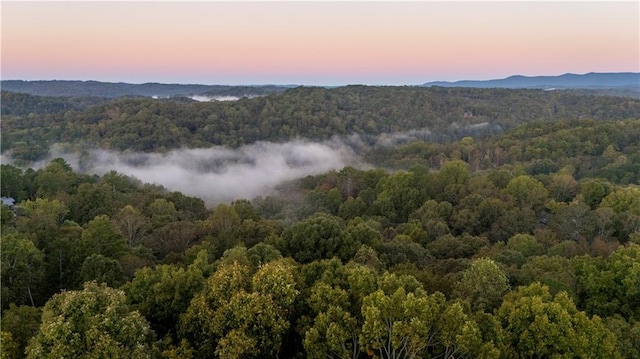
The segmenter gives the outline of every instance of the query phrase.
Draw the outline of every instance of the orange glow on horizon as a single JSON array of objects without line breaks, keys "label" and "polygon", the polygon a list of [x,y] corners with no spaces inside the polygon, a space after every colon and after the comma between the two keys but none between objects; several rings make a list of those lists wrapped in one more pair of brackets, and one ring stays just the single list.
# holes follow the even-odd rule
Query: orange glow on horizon
[{"label": "orange glow on horizon", "polygon": [[532,75],[566,73],[640,71],[640,29],[637,2],[587,2],[583,3],[527,2],[372,2],[264,2],[260,3],[232,2],[64,2],[7,2],[2,4],[2,79],[88,79],[123,81],[191,82],[195,78],[207,83],[282,83],[323,84],[323,78],[342,83],[376,83],[415,84],[427,81],[503,77],[515,74]]}]

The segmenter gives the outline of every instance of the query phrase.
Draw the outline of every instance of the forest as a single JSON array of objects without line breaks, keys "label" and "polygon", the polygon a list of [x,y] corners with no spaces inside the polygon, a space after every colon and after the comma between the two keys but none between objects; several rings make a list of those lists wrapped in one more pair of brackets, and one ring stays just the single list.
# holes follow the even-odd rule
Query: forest
[{"label": "forest", "polygon": [[197,102],[184,98],[157,100],[149,98],[133,98],[101,99],[105,102],[92,105],[93,98],[72,98],[65,109],[63,98],[40,97],[3,91],[2,96],[2,121],[1,148],[3,154],[10,153],[16,164],[24,165],[46,157],[52,145],[63,143],[68,150],[82,151],[92,147],[120,151],[163,152],[179,148],[206,148],[217,145],[235,148],[259,141],[281,142],[301,138],[319,141],[334,137],[347,138],[357,134],[365,144],[374,145],[381,135],[412,131],[414,139],[438,143],[450,143],[468,136],[478,139],[501,133],[520,124],[535,121],[547,122],[589,119],[600,121],[622,120],[640,117],[640,100],[630,98],[587,95],[570,91],[445,88],[347,86],[338,88],[298,87],[281,93],[229,102]]},{"label": "forest", "polygon": [[[3,358],[603,358],[640,358],[640,100],[561,91],[350,86],[330,89],[301,87],[270,95],[231,102],[198,103],[181,99],[116,98],[112,99],[45,97],[3,92],[1,195],[16,202],[2,205],[1,217],[1,354]],[[177,148],[235,147],[258,141],[321,140],[354,135],[363,141],[353,148],[366,166],[351,166],[282,183],[276,192],[209,206],[201,199],[113,171],[99,175],[78,171],[62,158],[47,159],[53,144],[63,144],[70,152],[92,147],[120,151],[162,152]],[[44,158],[47,164],[35,169],[28,164]]]}]

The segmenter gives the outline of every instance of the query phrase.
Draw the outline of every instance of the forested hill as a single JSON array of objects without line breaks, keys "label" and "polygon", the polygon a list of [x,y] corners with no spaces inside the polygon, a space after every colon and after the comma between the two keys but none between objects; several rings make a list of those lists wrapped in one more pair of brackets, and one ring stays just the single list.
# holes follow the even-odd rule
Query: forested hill
[{"label": "forested hill", "polygon": [[60,80],[42,81],[2,80],[1,85],[3,90],[42,96],[63,96],[84,97],[88,96],[112,98],[126,96],[164,97],[183,96],[231,96],[238,97],[262,95],[280,92],[291,86],[277,86],[273,85],[253,86],[210,85],[190,84],[177,84],[145,83],[141,84],[100,82],[96,81],[66,81]]},{"label": "forested hill", "polygon": [[122,99],[100,104],[83,109],[63,111],[56,113],[3,116],[2,127],[2,152],[11,150],[15,159],[35,160],[46,154],[52,143],[72,143],[116,150],[159,151],[186,147],[191,148],[221,145],[235,147],[258,141],[286,141],[301,137],[314,140],[323,140],[336,136],[347,137],[356,133],[366,142],[373,144],[384,134],[405,134],[389,138],[402,141],[408,137],[441,142],[450,142],[466,136],[480,137],[501,132],[516,125],[536,120],[545,121],[591,118],[597,120],[616,120],[640,117],[640,101],[629,98],[579,95],[566,92],[548,92],[537,90],[349,86],[332,89],[307,87],[290,89],[282,93],[230,102],[192,103],[169,100],[139,99]]},{"label": "forested hill", "polygon": [[640,91],[640,73],[589,73],[581,75],[568,73],[560,76],[534,76],[530,77],[517,75],[502,79],[498,79],[482,81],[471,81],[467,80],[452,82],[441,81],[424,83],[424,86],[461,87],[492,88],[550,88],[567,89],[571,88],[576,89],[604,89],[627,88],[635,89],[636,92]]},{"label": "forested hill", "polygon": [[110,100],[106,98],[88,96],[82,97],[56,96],[36,96],[25,93],[15,92],[10,92],[1,90],[1,116],[14,115],[19,116],[32,114],[53,114],[65,111],[74,110],[82,110],[97,104]]}]

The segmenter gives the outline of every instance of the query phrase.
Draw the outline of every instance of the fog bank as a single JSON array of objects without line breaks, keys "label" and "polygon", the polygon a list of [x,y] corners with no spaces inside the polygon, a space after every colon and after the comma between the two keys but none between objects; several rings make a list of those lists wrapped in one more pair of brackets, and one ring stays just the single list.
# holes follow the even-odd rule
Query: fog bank
[{"label": "fog bank", "polygon": [[151,153],[122,153],[99,150],[86,152],[81,156],[76,153],[52,153],[53,157],[62,157],[76,170],[86,173],[103,174],[112,170],[137,178],[144,182],[159,184],[169,189],[201,198],[210,205],[242,198],[251,199],[261,195],[267,195],[282,183],[311,175],[321,174],[334,169],[340,169],[355,162],[352,152],[339,141],[316,143],[300,140],[281,144],[265,142],[260,142],[236,149],[221,147],[175,150],[165,154]]},{"label": "fog bank", "polygon": [[218,101],[235,101],[240,99],[240,97],[234,96],[210,96],[196,95],[192,95],[194,96],[189,96],[190,99],[200,102],[208,102],[213,100]]}]

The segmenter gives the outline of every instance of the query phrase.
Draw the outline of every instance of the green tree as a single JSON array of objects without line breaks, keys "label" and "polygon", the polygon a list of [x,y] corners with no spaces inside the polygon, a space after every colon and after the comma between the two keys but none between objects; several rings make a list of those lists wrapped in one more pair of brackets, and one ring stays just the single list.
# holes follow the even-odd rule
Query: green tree
[{"label": "green tree", "polygon": [[256,269],[262,265],[268,263],[272,261],[281,259],[282,257],[281,253],[272,245],[261,242],[247,250],[246,255],[252,266]]},{"label": "green tree", "polygon": [[212,353],[221,358],[262,357],[278,357],[284,333],[289,329],[288,310],[297,296],[292,265],[283,261],[275,261],[263,265],[250,280],[247,267],[234,263],[223,265],[208,279],[204,289],[195,296],[186,312],[180,318],[180,336],[190,341],[195,351],[195,358],[210,357]]},{"label": "green tree", "polygon": [[360,344],[369,355],[375,355],[381,358],[413,358],[427,353],[433,357],[437,356],[449,358],[472,355],[474,348],[480,347],[480,333],[476,323],[464,314],[461,306],[457,303],[448,306],[443,295],[439,292],[428,296],[421,288],[410,293],[401,287],[394,292],[386,295],[384,291],[379,290],[364,298],[362,308],[364,320],[360,337]]},{"label": "green tree", "polygon": [[286,309],[292,305],[299,292],[296,288],[296,282],[294,276],[294,272],[296,267],[291,260],[279,260],[277,261],[272,261],[262,265],[252,277],[252,287],[253,291],[270,296],[275,304],[282,310],[286,312]]},{"label": "green tree", "polygon": [[[258,219],[260,220],[247,219],[242,221],[239,225],[234,227],[233,230],[226,235],[228,239],[227,242],[230,244],[224,244],[225,246],[231,244],[242,243],[249,248],[254,246],[281,232],[280,223],[272,220]],[[221,239],[221,235],[215,239],[219,242],[224,239],[224,234]]]},{"label": "green tree", "polygon": [[594,224],[598,223],[595,217],[595,215],[585,203],[579,201],[575,201],[567,205],[562,207],[557,210],[551,221],[550,226],[559,234],[562,239],[577,241],[583,239],[591,238],[594,231]]},{"label": "green tree", "polygon": [[45,250],[45,257],[47,277],[51,293],[61,290],[77,289],[81,287],[80,269],[86,257],[91,254],[91,250],[80,240],[84,229],[74,222],[66,221],[59,228],[56,238],[47,243]]},{"label": "green tree", "polygon": [[571,174],[559,174],[550,175],[550,182],[547,188],[549,193],[551,197],[560,202],[568,203],[572,201],[576,195],[579,186],[578,183]]},{"label": "green tree", "polygon": [[406,222],[409,215],[418,208],[424,199],[414,184],[415,181],[414,174],[410,172],[399,172],[390,175],[379,182],[377,189],[378,193],[372,207],[375,213],[384,217],[394,224]]},{"label": "green tree", "polygon": [[361,355],[361,348],[359,342],[359,337],[363,320],[361,309],[363,299],[378,288],[376,271],[366,266],[351,263],[346,266],[338,266],[324,272],[323,276],[311,288],[311,292],[307,299],[311,315],[315,317],[304,332],[304,347],[308,357],[356,358]]},{"label": "green tree", "polygon": [[149,321],[153,329],[161,336],[173,330],[175,335],[176,324],[178,323],[180,314],[185,312],[194,296],[202,289],[205,281],[205,273],[209,272],[211,266],[207,258],[208,254],[206,250],[201,250],[197,255],[195,261],[185,268],[174,265],[160,265],[153,267],[144,267],[135,272],[135,276],[131,282],[124,285],[123,288],[130,303],[137,310]]},{"label": "green tree", "polygon": [[506,188],[506,192],[512,196],[520,207],[532,208],[535,209],[539,208],[543,205],[548,193],[541,182],[527,175],[522,175],[510,180]]},{"label": "green tree", "polygon": [[196,352],[193,354],[197,358],[204,358],[215,352],[218,342],[222,336],[220,325],[220,308],[225,307],[236,292],[246,292],[249,288],[249,277],[248,268],[237,263],[232,263],[219,267],[206,281],[203,290],[196,294],[185,312],[180,316],[179,337],[188,340]]},{"label": "green tree", "polygon": [[169,201],[164,198],[158,198],[148,205],[147,208],[148,215],[150,216],[152,225],[154,228],[161,227],[171,222],[178,220],[178,213],[173,203]]},{"label": "green tree", "polygon": [[338,210],[338,215],[342,218],[346,220],[361,216],[365,214],[367,209],[367,205],[361,197],[354,198],[349,196],[340,206]]},{"label": "green tree", "polygon": [[636,232],[640,232],[640,188],[629,186],[630,187],[619,188],[608,194],[600,203],[600,208],[611,208],[615,213],[614,228],[620,242],[624,243],[628,241],[630,235]]},{"label": "green tree", "polygon": [[23,172],[20,168],[6,164],[0,164],[0,192],[3,197],[12,197],[18,202],[25,200],[27,196],[25,178]]},{"label": "green tree", "polygon": [[348,222],[348,223],[344,230],[340,233],[340,237],[342,237],[342,241],[346,243],[357,243],[367,245],[373,248],[380,248],[383,243],[382,236],[379,229],[379,223],[372,221],[365,222],[359,217]]},{"label": "green tree", "polygon": [[0,331],[0,348],[3,350],[0,350],[0,359],[8,359],[21,358],[20,353],[20,349],[17,343],[13,339],[12,333],[4,331]]},{"label": "green tree", "polygon": [[55,195],[59,193],[64,193],[71,194],[75,189],[79,182],[79,178],[73,171],[69,164],[63,158],[56,158],[43,168],[37,171],[34,179],[34,183],[37,189],[37,194],[39,197]]},{"label": "green tree", "polygon": [[81,183],[75,193],[65,202],[68,203],[70,210],[70,218],[80,224],[84,224],[99,215],[112,216],[118,207],[117,197],[112,188],[107,185],[98,183]]},{"label": "green tree", "polygon": [[361,355],[361,351],[358,341],[360,330],[360,326],[357,321],[350,313],[339,306],[331,306],[325,311],[319,313],[315,319],[312,327],[306,331],[304,341],[304,348],[308,358],[312,358],[319,359],[323,358],[338,359],[356,359]]},{"label": "green tree", "polygon": [[353,262],[366,266],[377,272],[384,270],[384,265],[380,259],[376,251],[372,248],[366,245],[361,245],[360,247],[354,256]]},{"label": "green tree", "polygon": [[523,265],[516,275],[517,282],[522,285],[528,285],[537,281],[549,287],[550,293],[555,295],[561,291],[567,292],[573,297],[575,296],[576,276],[569,259],[555,255],[550,257],[546,256],[537,256],[530,259]]},{"label": "green tree", "polygon": [[537,239],[533,235],[520,233],[516,234],[509,239],[506,245],[506,249],[515,251],[521,253],[523,257],[528,258],[537,255],[542,254],[543,250],[542,244],[538,243]]},{"label": "green tree", "polygon": [[295,259],[298,263],[308,263],[314,260],[337,256],[343,260],[347,261],[352,258],[358,248],[358,243],[351,238],[341,236],[344,224],[341,218],[329,215],[323,213],[319,213],[309,218],[299,222],[284,231],[282,235],[281,250],[284,254],[289,255]]},{"label": "green tree", "polygon": [[445,235],[426,245],[426,248],[431,255],[438,258],[463,258],[470,257],[478,252],[481,248],[489,246],[489,242],[484,238],[466,234],[456,237],[449,235]]},{"label": "green tree", "polygon": [[114,219],[116,225],[131,247],[134,247],[141,242],[145,233],[150,228],[150,220],[139,211],[130,205],[127,205],[118,212]]},{"label": "green tree", "polygon": [[240,225],[241,219],[239,215],[236,210],[237,208],[241,209],[241,206],[231,206],[224,204],[218,205],[209,218],[210,224],[214,235],[219,235],[225,233],[231,233],[236,227]]},{"label": "green tree", "polygon": [[487,312],[491,312],[501,304],[503,296],[509,289],[509,285],[507,277],[493,260],[485,258],[481,258],[473,261],[469,269],[462,272],[461,278],[456,285],[454,289],[454,295],[462,299],[469,301],[473,310],[478,310]]},{"label": "green tree", "polygon": [[640,320],[640,244],[629,244],[628,246],[620,247],[606,259],[595,257],[582,256],[573,258],[572,261],[577,278],[576,292],[579,304],[583,306],[587,312],[605,317],[617,314],[636,320]]},{"label": "green tree", "polygon": [[2,249],[0,253],[2,278],[2,302],[4,307],[10,303],[21,304],[41,305],[41,290],[43,286],[44,274],[44,255],[31,241],[23,238],[18,234],[3,235],[0,239],[0,248]]},{"label": "green tree", "polygon": [[0,205],[0,233],[3,234],[14,230],[14,220],[15,216],[8,206],[4,205]]},{"label": "green tree", "polygon": [[258,213],[254,208],[249,201],[245,199],[240,199],[242,200],[237,200],[231,203],[231,206],[235,211],[238,215],[241,221],[248,220],[259,221],[260,217]]},{"label": "green tree", "polygon": [[117,288],[124,283],[124,274],[120,263],[115,259],[106,257],[100,254],[93,254],[85,259],[80,270],[80,276],[83,282],[95,281],[99,283],[104,283],[111,287]]},{"label": "green tree", "polygon": [[421,244],[424,246],[440,237],[451,234],[451,229],[448,223],[453,213],[453,207],[450,203],[445,201],[441,202],[437,202],[434,200],[427,200],[420,208],[411,214],[411,218],[420,221],[427,235],[426,242]]},{"label": "green tree", "polygon": [[580,197],[583,201],[586,204],[592,209],[596,209],[604,197],[605,197],[610,193],[611,189],[611,185],[610,183],[600,179],[585,179],[580,182]]},{"label": "green tree", "polygon": [[[41,323],[42,309],[26,305],[22,306],[17,306],[11,302],[8,309],[3,310],[1,320],[3,333],[7,333],[11,334],[12,340],[16,346],[17,352],[12,354],[7,357],[8,359],[15,358],[25,358],[25,349],[29,341],[37,332]],[[4,355],[5,349],[4,344],[0,348]]]},{"label": "green tree", "polygon": [[205,203],[202,199],[185,195],[180,192],[173,192],[166,195],[165,198],[169,201],[173,203],[178,213],[178,219],[191,221],[202,220],[206,219],[210,212],[205,205]]},{"label": "green tree", "polygon": [[217,318],[216,325],[220,326],[221,337],[216,346],[215,354],[221,358],[244,358],[248,357],[263,358],[277,358],[280,348],[283,335],[289,327],[289,322],[281,314],[270,296],[255,292],[251,293],[239,292],[233,296],[227,305],[220,309],[218,314],[224,318]]},{"label": "green tree", "polygon": [[617,213],[629,211],[631,213],[640,215],[640,188],[630,186],[628,187],[618,188],[604,197],[600,205],[602,207],[610,207]]},{"label": "green tree", "polygon": [[126,241],[117,228],[110,220],[108,216],[104,215],[101,215],[88,222],[83,232],[81,237],[83,245],[91,252],[102,255],[106,257],[117,259],[127,251],[127,243]]},{"label": "green tree", "polygon": [[156,229],[145,239],[145,245],[152,249],[157,258],[164,258],[173,253],[175,255],[181,255],[183,252],[197,241],[205,230],[196,223],[189,221],[174,221]]},{"label": "green tree", "polygon": [[549,288],[538,283],[534,283],[525,287],[521,287],[505,296],[503,304],[495,314],[505,330],[506,341],[512,350],[506,356],[512,358],[569,357],[575,357],[620,358],[617,350],[615,335],[609,331],[598,317],[588,318],[585,313],[577,310],[574,304],[564,291],[554,296],[550,295]]},{"label": "green tree", "polygon": [[429,189],[429,193],[431,197],[439,201],[446,201],[453,204],[457,204],[460,199],[460,193],[463,189],[464,185],[470,177],[470,173],[468,165],[464,162],[459,160],[455,160],[444,163],[438,172],[436,172],[432,184]]},{"label": "green tree", "polygon": [[244,238],[240,238],[236,233],[242,222],[234,207],[224,204],[219,204],[211,214],[206,221],[206,227],[213,237],[216,247],[222,252],[235,246],[241,243]]},{"label": "green tree", "polygon": [[514,235],[520,233],[532,233],[536,222],[536,214],[531,208],[509,207],[492,225],[489,233],[489,237],[492,242],[506,241]]},{"label": "green tree", "polygon": [[614,332],[617,338],[617,346],[620,353],[623,358],[636,358],[640,357],[640,321],[629,322],[617,314],[616,316],[604,318],[604,322],[609,329]]},{"label": "green tree", "polygon": [[26,233],[33,237],[34,243],[41,249],[45,248],[51,242],[59,236],[60,226],[64,223],[68,210],[65,204],[57,200],[51,200],[38,198],[34,201],[27,200],[20,204],[20,208],[24,211],[24,215],[17,218],[16,226],[19,231]]},{"label": "green tree", "polygon": [[48,301],[43,310],[42,323],[38,332],[26,349],[27,358],[74,358],[78,357],[91,358],[153,358],[153,333],[145,319],[137,312],[131,311],[126,302],[126,298],[123,291],[114,289],[88,281],[82,291],[69,291],[55,295]]}]

